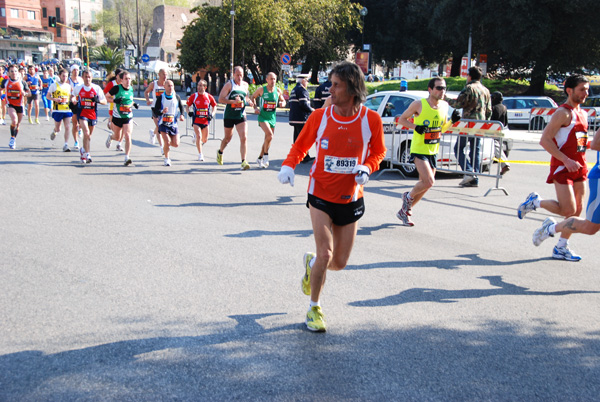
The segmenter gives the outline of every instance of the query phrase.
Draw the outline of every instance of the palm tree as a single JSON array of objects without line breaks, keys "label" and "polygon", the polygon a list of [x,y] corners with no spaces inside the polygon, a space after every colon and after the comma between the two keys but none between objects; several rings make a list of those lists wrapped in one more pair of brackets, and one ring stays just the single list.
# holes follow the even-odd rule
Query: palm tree
[{"label": "palm tree", "polygon": [[123,64],[125,59],[124,55],[124,51],[121,49],[112,49],[108,46],[102,45],[102,46],[91,49],[90,59],[97,61],[106,61],[110,63],[104,65],[107,71],[107,75]]}]

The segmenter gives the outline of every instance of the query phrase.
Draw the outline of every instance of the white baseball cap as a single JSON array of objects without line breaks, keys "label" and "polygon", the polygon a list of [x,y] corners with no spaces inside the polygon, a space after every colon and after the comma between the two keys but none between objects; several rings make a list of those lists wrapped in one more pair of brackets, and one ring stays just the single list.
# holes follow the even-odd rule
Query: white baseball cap
[{"label": "white baseball cap", "polygon": [[73,64],[70,68],[71,73],[72,71],[77,69],[78,70],[79,70],[79,66],[77,64]]}]

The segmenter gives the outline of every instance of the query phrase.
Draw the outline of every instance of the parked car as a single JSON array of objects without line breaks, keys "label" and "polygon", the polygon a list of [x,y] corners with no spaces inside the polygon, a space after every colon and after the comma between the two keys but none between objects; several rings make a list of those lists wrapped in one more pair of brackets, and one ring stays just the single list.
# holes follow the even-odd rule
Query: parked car
[{"label": "parked car", "polygon": [[587,96],[588,97],[582,106],[586,108],[594,108],[596,111],[596,117],[588,117],[588,126],[590,130],[595,131],[600,127],[600,95]]},{"label": "parked car", "polygon": [[[388,156],[395,155],[394,160],[402,162],[408,162],[410,155],[410,147],[413,131],[409,130],[407,136],[402,136],[398,139],[400,143],[395,143],[392,150],[392,133],[396,131],[395,122],[395,117],[401,115],[409,106],[415,100],[425,98],[429,96],[428,91],[383,91],[367,96],[364,105],[370,109],[375,111],[381,116],[383,123],[385,138],[385,143],[388,150]],[[454,154],[454,146],[456,142],[456,136],[442,136],[440,143],[440,151],[438,154],[438,166],[441,167],[450,165],[456,163],[456,158]],[[493,161],[494,144],[492,139],[488,138],[483,138],[483,167],[489,169]],[[414,166],[400,165],[398,167],[405,176],[416,177],[418,174]],[[506,141],[504,146],[508,154],[512,146],[512,141]],[[449,107],[449,115],[453,112],[454,108]]]},{"label": "parked car", "polygon": [[545,96],[518,96],[514,97],[505,97],[503,103],[507,108],[507,116],[509,126],[518,125],[524,125],[529,126],[530,124],[537,129],[543,129],[548,123],[551,117],[550,115],[532,116],[530,120],[530,113],[532,108],[541,107],[554,108],[559,107],[554,100]]}]

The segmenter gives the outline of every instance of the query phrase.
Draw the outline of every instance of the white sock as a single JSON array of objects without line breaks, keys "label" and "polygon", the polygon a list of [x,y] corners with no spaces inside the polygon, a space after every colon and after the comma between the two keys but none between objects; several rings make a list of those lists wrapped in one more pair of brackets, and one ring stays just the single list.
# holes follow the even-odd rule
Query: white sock
[{"label": "white sock", "polygon": [[316,256],[314,256],[309,262],[309,268],[310,266],[311,270],[315,262],[316,258]]},{"label": "white sock", "polygon": [[321,307],[320,302],[320,301],[315,302],[311,301],[309,306],[309,310],[316,306]]},{"label": "white sock", "polygon": [[[568,245],[568,239],[566,239],[562,237],[560,237],[557,244],[557,247],[561,248],[563,247],[567,247]],[[550,233],[554,233],[554,226],[556,225],[552,225],[552,232]]]},{"label": "white sock", "polygon": [[540,202],[542,201],[541,197],[538,196],[536,199],[534,199],[533,203],[535,207],[536,208],[540,208]]}]

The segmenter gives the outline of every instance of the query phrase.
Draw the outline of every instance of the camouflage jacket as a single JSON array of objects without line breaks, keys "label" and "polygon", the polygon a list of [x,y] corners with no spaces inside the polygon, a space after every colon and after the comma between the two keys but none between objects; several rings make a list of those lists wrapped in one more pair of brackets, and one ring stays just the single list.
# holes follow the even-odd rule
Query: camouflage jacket
[{"label": "camouflage jacket", "polygon": [[457,99],[455,100],[448,99],[448,103],[453,107],[457,109],[462,107],[462,118],[466,119],[489,120],[492,112],[490,92],[486,87],[482,85],[480,81],[470,81],[460,93]]}]

